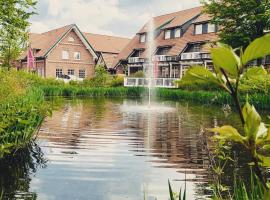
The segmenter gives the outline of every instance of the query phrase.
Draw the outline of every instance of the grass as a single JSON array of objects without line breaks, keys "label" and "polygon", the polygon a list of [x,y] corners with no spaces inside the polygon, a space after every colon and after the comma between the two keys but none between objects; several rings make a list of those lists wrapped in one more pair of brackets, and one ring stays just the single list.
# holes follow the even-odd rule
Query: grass
[{"label": "grass", "polygon": [[[139,87],[104,87],[94,88],[85,86],[59,85],[45,84],[38,87],[43,90],[46,96],[61,96],[72,97],[77,96],[100,97],[142,97],[147,91],[147,89]],[[161,98],[178,101],[188,101],[197,103],[217,105],[222,105],[226,104],[233,105],[233,102],[230,96],[226,93],[222,91],[191,91],[178,89],[174,89],[158,88],[155,93],[158,98]],[[250,102],[256,107],[260,109],[266,109],[270,108],[270,96],[266,94],[260,93],[256,93],[252,94],[249,94]],[[241,93],[240,98],[241,102],[244,103],[246,98],[246,93]]]},{"label": "grass", "polygon": [[36,87],[31,87],[28,81],[25,77],[14,71],[0,71],[0,92],[2,95],[0,98],[0,158],[4,157],[7,154],[15,153],[18,149],[22,148],[30,142],[37,129],[42,122],[44,118],[48,113],[48,107],[45,105],[44,94],[42,90]]}]

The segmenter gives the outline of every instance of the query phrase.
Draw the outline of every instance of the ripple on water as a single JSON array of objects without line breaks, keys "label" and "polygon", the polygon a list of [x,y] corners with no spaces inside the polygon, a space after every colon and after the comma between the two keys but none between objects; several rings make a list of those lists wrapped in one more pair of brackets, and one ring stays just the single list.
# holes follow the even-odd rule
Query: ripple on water
[{"label": "ripple on water", "polygon": [[[139,105],[133,105],[137,102],[116,102],[109,100],[88,99],[75,101],[66,101],[64,108],[54,112],[52,117],[45,120],[40,130],[38,142],[47,161],[46,167],[38,170],[31,178],[30,191],[36,193],[39,199],[62,199],[71,200],[78,199],[111,200],[129,199],[134,200],[143,199],[144,194],[150,197],[155,197],[159,200],[168,200],[168,193],[167,180],[170,179],[175,190],[178,191],[186,177],[187,181],[189,199],[205,195],[204,187],[206,187],[209,179],[209,162],[199,135],[199,125],[202,119],[205,124],[212,124],[212,115],[199,111],[194,112],[189,109],[190,105],[170,104],[156,104],[150,107]],[[193,122],[192,126],[187,122]],[[201,118],[202,113],[206,116]]]}]

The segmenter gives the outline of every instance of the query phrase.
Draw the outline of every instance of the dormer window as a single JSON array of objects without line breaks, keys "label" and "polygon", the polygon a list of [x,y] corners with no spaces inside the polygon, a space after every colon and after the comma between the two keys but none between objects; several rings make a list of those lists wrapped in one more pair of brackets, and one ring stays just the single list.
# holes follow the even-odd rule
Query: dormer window
[{"label": "dormer window", "polygon": [[180,28],[176,28],[175,31],[175,38],[177,38],[181,37],[181,29]]},{"label": "dormer window", "polygon": [[171,30],[165,30],[165,39],[170,39],[171,37]]},{"label": "dormer window", "polygon": [[202,34],[202,24],[198,24],[196,25],[195,26],[195,35]]},{"label": "dormer window", "polygon": [[146,41],[146,34],[144,33],[145,34],[141,34],[140,37],[140,43],[145,43]]},{"label": "dormer window", "polygon": [[68,40],[68,42],[74,42],[76,40],[72,37],[69,37]]},{"label": "dormer window", "polygon": [[208,33],[212,33],[216,32],[216,26],[217,25],[213,24],[208,23]]},{"label": "dormer window", "polygon": [[207,23],[203,23],[201,24],[195,24],[195,35],[203,34],[212,33],[216,32],[217,30],[216,31],[216,26],[215,24]]}]

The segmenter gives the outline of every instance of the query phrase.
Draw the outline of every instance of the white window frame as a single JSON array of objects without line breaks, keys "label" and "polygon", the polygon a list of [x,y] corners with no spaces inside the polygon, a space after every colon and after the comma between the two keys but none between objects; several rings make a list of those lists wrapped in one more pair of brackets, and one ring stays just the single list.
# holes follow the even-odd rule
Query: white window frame
[{"label": "white window frame", "polygon": [[58,75],[63,75],[63,69],[61,68],[56,68],[55,74],[57,78],[58,77],[60,76]]},{"label": "white window frame", "polygon": [[[68,69],[68,75],[75,75],[75,70],[73,69]],[[71,74],[71,72],[72,72],[72,73]]]},{"label": "white window frame", "polygon": [[171,30],[165,30],[164,37],[164,39],[170,39],[171,37]]},{"label": "white window frame", "polygon": [[181,28],[176,28],[175,31],[175,38],[177,38],[181,37]]},{"label": "white window frame", "polygon": [[69,52],[67,50],[63,50],[62,53],[62,59],[64,60],[68,60],[69,58]]},{"label": "white window frame", "polygon": [[216,32],[216,25],[214,24],[208,23],[208,33],[212,33]]},{"label": "white window frame", "polygon": [[[83,78],[83,79],[86,78],[86,70],[84,69],[80,69],[78,74],[79,78]],[[82,76],[83,73],[83,77]]]},{"label": "white window frame", "polygon": [[74,52],[74,60],[81,60],[81,53],[79,52]]},{"label": "white window frame", "polygon": [[202,26],[204,25],[200,24],[196,24],[195,27],[195,35],[203,34],[202,33],[203,30],[202,29],[203,27]]},{"label": "white window frame", "polygon": [[144,33],[145,34],[141,34],[140,37],[140,43],[145,43],[146,41],[146,34]]}]

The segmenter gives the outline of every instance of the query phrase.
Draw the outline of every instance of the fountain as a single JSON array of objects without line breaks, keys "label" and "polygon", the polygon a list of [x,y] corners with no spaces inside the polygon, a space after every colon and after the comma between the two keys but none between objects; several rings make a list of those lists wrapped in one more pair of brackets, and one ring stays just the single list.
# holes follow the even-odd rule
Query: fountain
[{"label": "fountain", "polygon": [[156,71],[157,63],[158,65],[157,60],[154,54],[155,48],[156,50],[155,39],[155,29],[153,17],[151,17],[147,24],[147,62],[144,66],[146,78],[148,83],[147,86],[148,90],[148,94],[146,95],[147,99],[147,103],[131,105],[127,102],[126,101],[122,107],[121,106],[122,111],[126,112],[147,113],[162,113],[171,112],[175,111],[175,108],[173,108],[164,104],[160,104],[154,101],[154,94],[155,86],[154,82],[157,77]]},{"label": "fountain", "polygon": [[155,79],[154,69],[154,65],[155,59],[153,55],[153,53],[155,49],[155,38],[154,22],[153,17],[151,17],[147,25],[148,34],[147,41],[147,52],[148,64],[146,70],[146,77],[148,80],[148,105],[150,108],[151,104],[151,93],[153,81],[154,77]]}]

